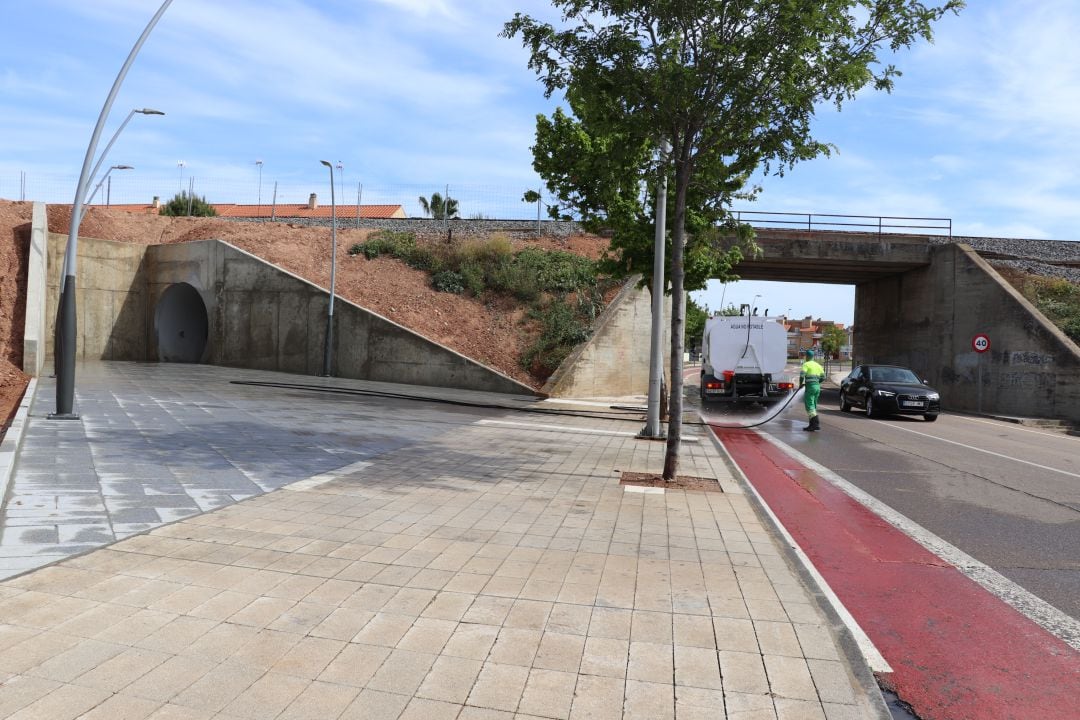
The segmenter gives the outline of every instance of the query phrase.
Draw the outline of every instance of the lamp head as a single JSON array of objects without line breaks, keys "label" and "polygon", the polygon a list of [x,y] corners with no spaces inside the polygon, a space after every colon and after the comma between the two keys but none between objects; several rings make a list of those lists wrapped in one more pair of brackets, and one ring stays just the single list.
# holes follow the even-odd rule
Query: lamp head
[{"label": "lamp head", "polygon": [[325,160],[321,160],[320,163],[325,166],[332,169],[332,166],[330,162]]},{"label": "lamp head", "polygon": [[113,168],[111,169],[123,170],[134,169],[133,166],[127,165],[116,165],[111,167]]},{"label": "lamp head", "polygon": [[135,110],[135,112],[146,115],[165,115],[165,113],[161,111],[155,109],[145,108]]}]

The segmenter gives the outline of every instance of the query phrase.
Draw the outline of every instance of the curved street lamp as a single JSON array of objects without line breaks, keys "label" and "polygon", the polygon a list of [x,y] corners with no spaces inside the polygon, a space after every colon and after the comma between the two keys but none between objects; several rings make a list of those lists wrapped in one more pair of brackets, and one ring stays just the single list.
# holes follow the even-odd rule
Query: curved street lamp
[{"label": "curved street lamp", "polygon": [[[77,241],[83,201],[88,186],[93,176],[89,171],[105,121],[123,81],[135,58],[151,32],[173,0],[165,0],[139,37],[120,70],[107,97],[94,129],[85,155],[73,205],[67,246],[65,251],[63,276],[57,314],[54,353],[56,361],[56,410],[49,417],[59,419],[78,419],[73,412],[76,341],[77,336],[75,295],[76,291]],[[98,165],[104,157],[103,153]]]},{"label": "curved street lamp", "polygon": [[329,161],[321,160],[321,164],[328,168],[330,173],[332,213],[331,277],[330,294],[328,310],[326,335],[324,352],[323,375],[327,377],[331,376],[332,364],[333,320],[336,274],[336,200],[334,182],[334,167]]},{"label": "curved street lamp", "polygon": [[263,159],[258,159],[253,162],[258,167],[258,181],[257,202],[259,215],[261,218],[261,183],[263,164]]},{"label": "curved street lamp", "polygon": [[98,191],[108,178],[112,170],[129,170],[134,169],[133,166],[127,165],[112,165],[105,173],[101,179],[97,184],[88,199],[85,201],[84,205],[90,205],[92,202]]}]

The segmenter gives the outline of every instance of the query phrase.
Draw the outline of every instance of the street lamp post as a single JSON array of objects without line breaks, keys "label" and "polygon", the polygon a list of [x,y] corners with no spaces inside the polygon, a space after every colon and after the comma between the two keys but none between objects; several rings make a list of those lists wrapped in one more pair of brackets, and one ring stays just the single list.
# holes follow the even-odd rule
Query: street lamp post
[{"label": "street lamp post", "polygon": [[323,376],[329,377],[332,373],[333,320],[336,276],[336,199],[334,181],[334,167],[324,159],[320,163],[330,170],[332,217],[331,275],[330,295],[328,309],[326,336],[324,352]]},{"label": "street lamp post", "polygon": [[260,158],[253,163],[258,167],[258,187],[257,202],[259,215],[261,216],[261,181],[263,162]]},{"label": "street lamp post", "polygon": [[[103,163],[117,139],[128,123],[135,114],[152,115],[164,115],[165,113],[156,109],[146,108],[132,109],[115,131],[97,160],[86,181],[83,193],[85,196],[85,190],[97,175]],[[90,203],[90,200],[85,200],[79,203],[78,211],[80,214],[79,223],[81,223],[81,212],[82,206]],[[76,210],[73,206],[72,220],[74,223]],[[94,191],[96,194],[97,186]]]},{"label": "street lamp post", "polygon": [[84,205],[90,205],[92,202],[98,191],[105,182],[110,176],[112,170],[127,170],[134,169],[133,166],[127,165],[115,165],[110,166],[102,178],[97,184],[89,197],[85,202]]},{"label": "street lamp post", "polygon": [[73,205],[68,239],[64,260],[64,274],[58,306],[54,352],[56,360],[56,409],[49,417],[59,419],[77,419],[77,415],[73,413],[76,340],[77,336],[76,313],[76,278],[78,234],[84,196],[93,174],[89,172],[105,122],[124,79],[140,49],[161,17],[171,4],[173,0],[165,0],[139,37],[120,70],[106,99],[92,134],[84,159]]},{"label": "street lamp post", "polygon": [[662,341],[665,255],[666,235],[666,210],[668,186],[666,169],[666,157],[671,150],[670,144],[666,140],[661,143],[661,149],[665,162],[660,168],[655,213],[654,258],[652,293],[652,317],[650,347],[650,370],[647,403],[647,413],[646,424],[638,435],[644,438],[662,439],[666,436],[661,427],[661,405],[663,366],[663,354]]}]

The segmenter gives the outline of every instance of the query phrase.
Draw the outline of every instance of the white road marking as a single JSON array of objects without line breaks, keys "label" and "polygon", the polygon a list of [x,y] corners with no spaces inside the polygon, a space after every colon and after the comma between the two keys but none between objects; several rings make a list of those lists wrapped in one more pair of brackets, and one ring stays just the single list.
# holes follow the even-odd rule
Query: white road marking
[{"label": "white road marking", "polygon": [[926,549],[955,567],[964,575],[1075,649],[1080,650],[1080,623],[1048,603],[979,561],[825,467],[776,438],[764,432],[754,431],[794,459],[838,487],[851,497],[913,539]]},{"label": "white road marking", "polygon": [[898,425],[890,424],[889,427],[901,430],[924,437],[933,439],[997,457],[1013,461],[1049,471],[1080,479],[1080,473],[1075,473],[1040,464],[966,444],[917,431]]},{"label": "white road marking", "polygon": [[[632,432],[600,430],[584,427],[525,423],[487,419],[481,419],[476,423],[480,425],[513,427],[529,429],[597,435],[604,435],[624,437],[637,437],[638,433]],[[693,443],[699,442],[699,437],[683,436],[680,442]]]},{"label": "white road marking", "polygon": [[477,424],[482,425],[512,427],[529,429],[534,430],[542,430],[577,433],[582,434],[607,435],[625,437],[634,437],[637,433],[629,432],[600,430],[584,427],[524,423],[509,421],[505,421],[486,419],[480,419]]},{"label": "white road marking", "polygon": [[827,600],[851,634],[867,665],[876,673],[892,673],[892,668],[865,632],[789,532],[746,476],[719,439],[713,434],[714,442],[728,458],[731,466],[742,478],[745,485],[750,489],[779,532],[805,569],[811,576]]}]

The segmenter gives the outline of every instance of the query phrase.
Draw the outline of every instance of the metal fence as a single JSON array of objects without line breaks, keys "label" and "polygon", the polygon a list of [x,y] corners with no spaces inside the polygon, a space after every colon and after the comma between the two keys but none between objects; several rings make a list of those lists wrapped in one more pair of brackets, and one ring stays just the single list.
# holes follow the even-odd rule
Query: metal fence
[{"label": "metal fence", "polygon": [[825,230],[875,232],[879,235],[885,233],[904,233],[924,235],[943,235],[952,238],[952,218],[854,215],[816,213],[801,213],[735,210],[736,219],[760,228],[768,227],[798,230]]}]

